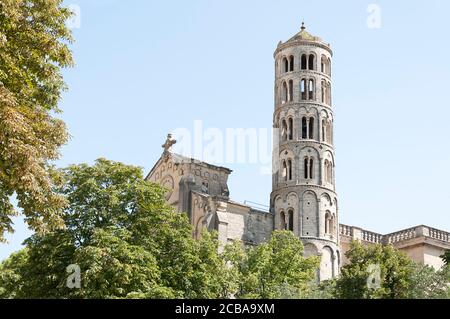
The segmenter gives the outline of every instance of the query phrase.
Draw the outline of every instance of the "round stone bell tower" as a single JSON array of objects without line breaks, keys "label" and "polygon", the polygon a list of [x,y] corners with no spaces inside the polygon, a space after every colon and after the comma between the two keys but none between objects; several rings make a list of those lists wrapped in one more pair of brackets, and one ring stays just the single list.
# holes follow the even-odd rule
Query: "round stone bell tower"
[{"label": "round stone bell tower", "polygon": [[318,275],[318,280],[326,280],[338,276],[341,259],[339,245],[338,203],[335,188],[335,157],[333,139],[333,115],[331,92],[331,67],[332,51],[329,44],[325,43],[318,37],[311,35],[302,23],[301,30],[285,43],[280,42],[274,52],[275,64],[275,108],[273,122],[275,128],[273,158],[273,175],[271,199],[271,209],[275,216],[274,228],[292,230],[304,243],[306,255],[321,255],[321,263]]}]

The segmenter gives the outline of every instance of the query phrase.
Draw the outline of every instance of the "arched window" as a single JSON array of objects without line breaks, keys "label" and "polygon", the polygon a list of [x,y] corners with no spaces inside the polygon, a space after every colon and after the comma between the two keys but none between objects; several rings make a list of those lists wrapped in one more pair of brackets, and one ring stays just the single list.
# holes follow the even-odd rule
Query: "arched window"
[{"label": "arched window", "polygon": [[331,233],[332,219],[331,214],[328,210],[325,215],[325,234],[326,234],[330,235]]},{"label": "arched window", "polygon": [[290,71],[294,71],[294,56],[291,55],[289,59],[289,69]]},{"label": "arched window", "polygon": [[326,104],[331,105],[331,86],[329,82],[326,82]]},{"label": "arched window", "polygon": [[294,94],[293,87],[293,80],[290,80],[289,83],[289,101],[293,101]]},{"label": "arched window", "polygon": [[326,159],[324,162],[324,172],[325,182],[327,183],[331,183],[331,163]]},{"label": "arched window", "polygon": [[287,229],[291,231],[295,230],[293,229],[294,223],[294,213],[292,209],[289,209],[288,212],[288,225]]},{"label": "arched window", "polygon": [[329,94],[328,92],[329,96],[329,105],[333,104],[332,103],[331,89],[331,85],[332,84],[328,83],[328,90]]},{"label": "arched window", "polygon": [[332,126],[330,121],[327,121],[326,126],[326,142],[328,143],[332,143]]},{"label": "arched window", "polygon": [[308,63],[308,69],[311,70],[315,70],[314,64],[315,60],[315,58],[314,54],[310,54],[309,56]]},{"label": "arched window", "polygon": [[330,77],[331,75],[331,61],[329,57],[327,60],[327,64],[328,68],[327,73]]},{"label": "arched window", "polygon": [[306,100],[307,98],[307,87],[306,89],[307,84],[306,79],[302,79],[301,82],[300,88],[301,94],[301,100]]},{"label": "arched window", "polygon": [[308,132],[307,125],[307,119],[306,117],[302,117],[302,139],[306,139],[307,137],[307,130]]},{"label": "arched window", "polygon": [[326,131],[327,133],[326,126],[326,120],[324,119],[323,118],[321,123],[322,125],[322,141],[325,142],[326,140]]},{"label": "arched window", "polygon": [[332,183],[332,165],[331,161],[328,161],[327,168],[327,181],[328,183]]},{"label": "arched window", "polygon": [[306,70],[307,68],[307,58],[306,54],[303,54],[301,57],[301,68],[302,70]]},{"label": "arched window", "polygon": [[283,160],[282,163],[282,176],[284,181],[287,181],[288,180],[288,176],[287,165],[285,160]]},{"label": "arched window", "polygon": [[322,123],[321,121],[322,127],[322,141],[326,143],[332,144],[332,123],[330,120],[326,119],[322,119]]},{"label": "arched window", "polygon": [[321,82],[321,102],[324,103],[325,103],[326,97],[326,83],[323,79]]},{"label": "arched window", "polygon": [[328,180],[327,181],[328,183],[332,183],[332,166],[331,162],[328,162],[327,171],[328,169],[327,176]]},{"label": "arched window", "polygon": [[334,163],[330,162],[330,167],[328,168],[329,170],[328,177],[330,180],[331,185],[333,182],[333,164]]},{"label": "arched window", "polygon": [[310,117],[308,122],[309,126],[308,135],[308,139],[314,139],[314,118],[312,117]]},{"label": "arched window", "polygon": [[314,139],[314,121],[315,121],[314,117],[302,117],[302,139]]},{"label": "arched window", "polygon": [[311,157],[305,157],[304,162],[304,178],[307,179],[313,179],[314,177],[314,159]]},{"label": "arched window", "polygon": [[330,58],[328,58],[324,55],[322,55],[321,58],[321,72],[326,74],[330,76],[331,76],[331,62]]},{"label": "arched window", "polygon": [[289,140],[293,140],[293,118],[289,118],[288,121],[287,132],[288,138]]},{"label": "arched window", "polygon": [[286,120],[283,119],[282,122],[281,129],[281,133],[282,141],[286,141],[287,140],[288,132],[288,128]]},{"label": "arched window", "polygon": [[308,179],[308,171],[309,173],[308,165],[309,161],[308,157],[305,157],[304,162],[304,179]]},{"label": "arched window", "polygon": [[333,237],[336,231],[335,218],[334,213],[333,215],[330,211],[326,211],[325,218],[325,234],[329,235]]},{"label": "arched window", "polygon": [[309,79],[308,88],[308,96],[309,100],[314,100],[315,84],[314,79]]},{"label": "arched window", "polygon": [[289,68],[289,63],[286,57],[283,58],[284,73],[288,72]]},{"label": "arched window", "polygon": [[286,228],[286,219],[285,214],[282,210],[280,213],[280,229],[285,230]]},{"label": "arched window", "polygon": [[275,97],[276,101],[275,101],[278,105],[280,96],[279,91],[279,87],[277,84],[275,87]]},{"label": "arched window", "polygon": [[333,122],[330,121],[330,127],[329,125],[328,129],[330,132],[330,144],[333,144],[334,143],[333,136]]},{"label": "arched window", "polygon": [[321,58],[321,72],[327,74],[328,74],[328,65],[327,67],[328,61],[325,55],[322,55]]},{"label": "arched window", "polygon": [[286,103],[288,96],[288,88],[286,82],[283,82],[282,87],[282,104]]},{"label": "arched window", "polygon": [[292,179],[292,161],[293,160],[289,159],[287,161],[287,180],[291,181]]},{"label": "arched window", "polygon": [[331,221],[331,225],[330,230],[333,237],[335,233],[336,235],[336,221],[335,216],[336,215],[332,214]]}]

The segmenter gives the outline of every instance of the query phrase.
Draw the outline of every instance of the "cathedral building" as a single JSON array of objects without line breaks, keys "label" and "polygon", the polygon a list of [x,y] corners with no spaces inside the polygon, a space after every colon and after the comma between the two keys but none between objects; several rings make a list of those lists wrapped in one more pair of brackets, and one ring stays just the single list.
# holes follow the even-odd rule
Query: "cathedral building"
[{"label": "cathedral building", "polygon": [[169,133],[163,153],[145,179],[160,184],[169,190],[166,195],[169,203],[179,211],[187,213],[194,230],[193,237],[198,238],[204,230],[216,230],[223,245],[235,240],[240,240],[246,245],[257,245],[269,238],[273,230],[284,229],[294,232],[303,242],[306,256],[317,255],[322,258],[318,274],[319,280],[326,280],[338,276],[340,267],[347,262],[345,255],[352,240],[358,240],[365,244],[391,244],[408,254],[413,260],[440,268],[443,262],[439,257],[446,249],[450,249],[450,233],[423,225],[384,235],[339,223],[339,202],[335,187],[335,156],[333,138],[334,114],[332,100],[332,51],[329,44],[318,37],[310,34],[302,24],[300,31],[287,41],[279,43],[274,53],[275,64],[274,105],[273,125],[274,131],[272,190],[270,197],[270,210],[265,210],[231,200],[227,180],[232,171],[225,167],[221,167],[173,153],[172,146],[176,142]]}]

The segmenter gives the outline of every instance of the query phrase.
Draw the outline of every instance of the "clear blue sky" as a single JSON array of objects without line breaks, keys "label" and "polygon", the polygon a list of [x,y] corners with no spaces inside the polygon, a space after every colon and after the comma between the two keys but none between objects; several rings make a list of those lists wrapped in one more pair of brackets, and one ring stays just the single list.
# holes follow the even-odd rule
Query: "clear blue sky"
[{"label": "clear blue sky", "polygon": [[[448,17],[450,5],[449,1],[299,1],[165,1],[73,0],[66,3],[79,5],[81,12],[81,27],[73,30],[76,43],[72,46],[77,67],[64,72],[69,88],[60,104],[72,138],[62,150],[62,158],[57,164],[61,167],[71,163],[93,162],[98,156],[142,166],[147,174],[161,153],[161,145],[168,132],[179,127],[192,128],[195,120],[202,120],[205,127],[220,128],[271,128],[273,107],[273,52],[279,40],[284,41],[297,32],[303,18],[310,33],[318,35],[331,44],[334,51],[333,72],[333,99],[335,111],[336,176],[340,205],[340,222],[363,227],[377,232],[386,233],[419,224],[425,224],[450,231],[450,221],[448,208],[450,172],[449,123],[450,45],[448,39]],[[232,200],[240,201],[249,200],[268,205],[272,176],[260,174],[259,165],[223,163],[234,170],[229,181]],[[30,234],[20,219],[16,219],[16,233],[8,237],[10,245],[0,244],[0,260],[21,247],[20,243]],[[373,2],[381,8],[381,29],[367,28],[367,8]]]}]

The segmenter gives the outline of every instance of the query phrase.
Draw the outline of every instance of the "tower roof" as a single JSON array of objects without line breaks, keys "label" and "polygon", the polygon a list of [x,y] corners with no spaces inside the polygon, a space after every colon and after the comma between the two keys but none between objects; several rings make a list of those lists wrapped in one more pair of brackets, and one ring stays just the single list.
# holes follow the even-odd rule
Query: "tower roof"
[{"label": "tower roof", "polygon": [[305,43],[310,44],[321,47],[330,52],[332,56],[332,51],[329,43],[324,42],[320,37],[313,35],[307,31],[303,21],[299,32],[295,34],[295,35],[285,42],[280,41],[278,44],[276,49],[274,53],[274,58],[277,53],[284,49],[288,47],[293,46],[301,45]]},{"label": "tower roof", "polygon": [[300,40],[307,41],[313,41],[322,42],[322,39],[319,37],[313,35],[306,31],[306,28],[303,21],[302,23],[301,30],[287,41],[285,43],[296,41],[302,41]]}]

